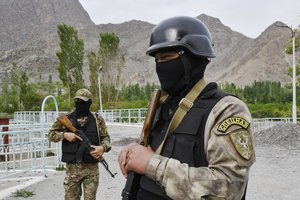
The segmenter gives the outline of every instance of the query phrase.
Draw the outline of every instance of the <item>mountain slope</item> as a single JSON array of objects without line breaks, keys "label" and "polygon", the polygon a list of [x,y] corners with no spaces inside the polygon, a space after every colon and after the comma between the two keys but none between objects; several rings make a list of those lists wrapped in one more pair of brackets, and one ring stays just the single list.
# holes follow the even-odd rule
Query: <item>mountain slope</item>
[{"label": "mountain slope", "polygon": [[[120,39],[120,44],[121,52],[124,56],[126,61],[125,66],[122,70],[121,80],[123,85],[138,83],[142,84],[151,83],[158,83],[155,71],[155,64],[153,58],[146,56],[145,53],[149,44],[149,38],[154,25],[147,22],[134,20],[118,24],[107,24],[95,25],[81,5],[78,0],[12,0],[8,1],[4,0],[0,0],[0,26],[1,24],[0,39],[1,43],[0,50],[0,77],[5,77],[9,73],[13,62],[16,62],[21,71],[25,71],[29,76],[31,82],[47,81],[51,74],[53,81],[58,81],[58,74],[57,69],[58,61],[55,54],[59,47],[59,41],[56,29],[58,24],[65,23],[74,26],[78,31],[80,37],[84,40],[86,53],[90,51],[98,52],[98,42],[100,32],[114,32]],[[262,81],[266,80],[279,81],[284,84],[290,82],[290,78],[287,76],[288,70],[288,66],[291,66],[291,56],[286,55],[283,50],[290,35],[290,31],[286,29],[281,29],[271,24],[259,37],[253,39],[248,37],[231,29],[223,24],[219,19],[203,14],[197,17],[207,25],[211,32],[215,50],[217,57],[213,59],[207,68],[206,75],[208,81],[225,82],[234,83],[240,86],[248,85],[255,81]],[[84,66],[84,76],[89,85],[87,65],[87,60],[85,57]],[[113,80],[118,74],[113,73]],[[117,71],[112,68],[112,72]]]}]

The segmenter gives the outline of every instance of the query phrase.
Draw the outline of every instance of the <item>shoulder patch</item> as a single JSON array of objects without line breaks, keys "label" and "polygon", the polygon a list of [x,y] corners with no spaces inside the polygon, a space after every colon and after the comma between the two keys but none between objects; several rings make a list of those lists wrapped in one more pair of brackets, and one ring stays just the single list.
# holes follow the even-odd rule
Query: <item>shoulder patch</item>
[{"label": "shoulder patch", "polygon": [[250,123],[243,118],[241,117],[232,117],[228,118],[221,122],[217,129],[219,131],[224,133],[231,125],[238,125],[244,128],[245,129],[247,129]]},{"label": "shoulder patch", "polygon": [[252,139],[250,134],[249,131],[248,131],[244,129],[239,129],[241,130],[234,131],[231,133],[230,134],[230,138],[236,150],[244,159],[248,160],[252,157],[253,153],[253,148]]}]

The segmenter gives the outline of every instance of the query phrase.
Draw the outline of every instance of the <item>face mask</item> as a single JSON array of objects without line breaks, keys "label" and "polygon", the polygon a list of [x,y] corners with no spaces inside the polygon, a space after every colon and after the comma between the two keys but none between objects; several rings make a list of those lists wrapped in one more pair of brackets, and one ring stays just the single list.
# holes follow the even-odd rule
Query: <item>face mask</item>
[{"label": "face mask", "polygon": [[179,91],[174,91],[182,89],[177,85],[182,83],[181,79],[183,78],[184,74],[184,66],[179,56],[178,58],[163,62],[156,63],[156,71],[161,85],[161,89],[172,95],[176,94]]},{"label": "face mask", "polygon": [[87,116],[89,114],[89,110],[91,105],[91,101],[90,100],[88,101],[75,101],[75,109],[76,107],[75,111],[77,116]]}]

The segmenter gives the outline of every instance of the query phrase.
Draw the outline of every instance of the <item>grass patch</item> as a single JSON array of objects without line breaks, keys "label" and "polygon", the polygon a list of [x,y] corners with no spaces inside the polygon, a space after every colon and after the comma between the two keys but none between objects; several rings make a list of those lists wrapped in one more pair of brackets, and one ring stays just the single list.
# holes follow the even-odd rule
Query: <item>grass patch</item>
[{"label": "grass patch", "polygon": [[59,164],[58,167],[55,168],[56,171],[64,171],[65,169],[65,168],[63,164]]},{"label": "grass patch", "polygon": [[17,192],[12,193],[12,196],[15,197],[21,197],[25,198],[32,197],[34,195],[35,195],[32,191],[20,190],[15,191]]}]

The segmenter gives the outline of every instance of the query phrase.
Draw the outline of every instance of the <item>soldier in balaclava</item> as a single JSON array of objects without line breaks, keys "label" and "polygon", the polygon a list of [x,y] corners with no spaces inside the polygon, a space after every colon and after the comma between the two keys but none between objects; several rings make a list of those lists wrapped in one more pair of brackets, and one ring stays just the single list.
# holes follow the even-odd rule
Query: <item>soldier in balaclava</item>
[{"label": "soldier in balaclava", "polygon": [[255,156],[252,143],[253,131],[253,124],[250,112],[245,104],[238,98],[220,91],[215,82],[207,83],[204,78],[204,72],[211,59],[215,57],[211,35],[205,24],[198,19],[190,17],[173,17],[163,21],[155,26],[151,34],[150,43],[147,54],[155,58],[156,70],[162,91],[162,95],[151,128],[148,148],[136,143],[132,143],[124,147],[119,155],[119,167],[126,178],[129,170],[140,174],[139,188],[135,194],[129,194],[123,190],[123,199],[151,200],[174,199],[182,200],[187,199],[217,199],[238,200],[245,199],[250,167],[255,161]]},{"label": "soldier in balaclava", "polygon": [[86,89],[79,89],[76,93],[74,98],[75,104],[75,110],[67,115],[73,126],[77,129],[85,133],[85,134],[92,144],[91,147],[94,149],[91,151],[87,148],[77,135],[64,127],[57,120],[53,125],[48,135],[48,139],[51,141],[56,142],[62,141],[62,161],[66,163],[66,175],[64,180],[65,196],[65,200],[80,200],[83,191],[84,200],[95,200],[99,182],[99,169],[98,164],[104,153],[110,151],[111,147],[110,143],[110,139],[104,119],[100,116],[90,112],[90,107],[92,103],[92,100],[90,91]]}]

